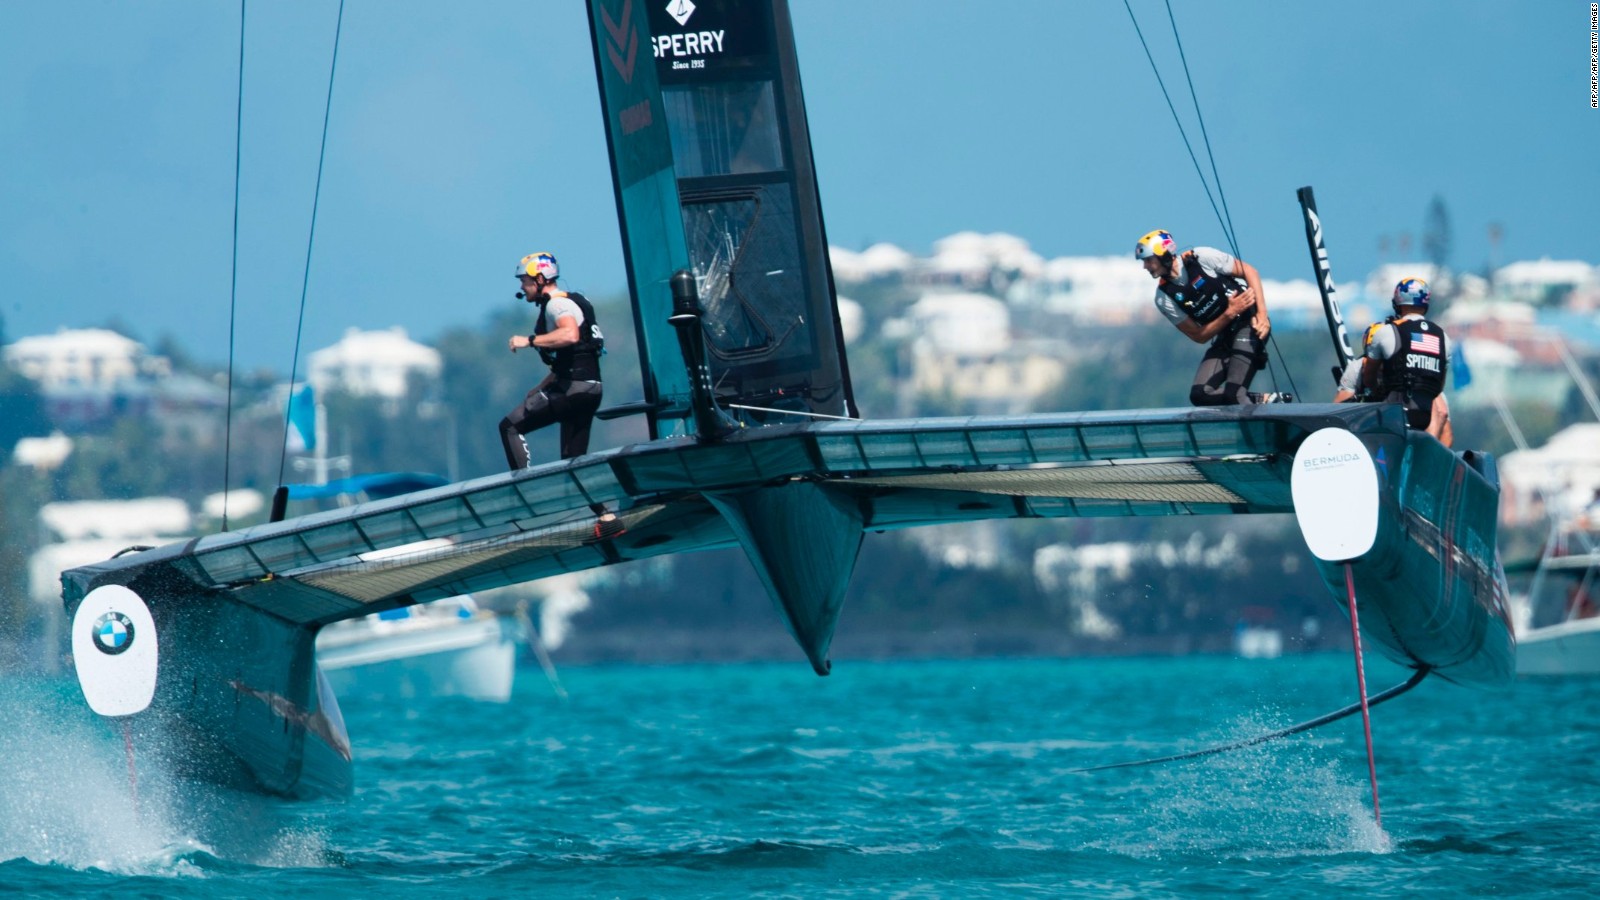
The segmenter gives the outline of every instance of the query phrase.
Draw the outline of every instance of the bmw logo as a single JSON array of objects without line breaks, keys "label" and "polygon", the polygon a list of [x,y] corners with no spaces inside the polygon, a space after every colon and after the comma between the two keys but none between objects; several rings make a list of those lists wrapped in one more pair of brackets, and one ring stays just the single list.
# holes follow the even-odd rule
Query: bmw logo
[{"label": "bmw logo", "polygon": [[100,651],[109,655],[119,655],[130,648],[135,636],[135,629],[129,617],[117,611],[108,611],[99,617],[94,624],[92,634],[95,645]]}]

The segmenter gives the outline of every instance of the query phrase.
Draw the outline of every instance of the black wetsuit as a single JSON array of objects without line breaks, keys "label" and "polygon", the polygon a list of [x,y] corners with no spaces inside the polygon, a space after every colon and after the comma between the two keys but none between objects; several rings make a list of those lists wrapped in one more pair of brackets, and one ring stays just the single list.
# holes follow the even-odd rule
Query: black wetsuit
[{"label": "black wetsuit", "polygon": [[[1252,401],[1248,389],[1254,376],[1265,364],[1264,342],[1250,326],[1254,309],[1253,305],[1242,313],[1216,336],[1204,355],[1191,385],[1190,402],[1196,406],[1223,405],[1249,405]],[[1214,276],[1206,272],[1191,250],[1182,255],[1182,280],[1176,283],[1162,278],[1157,287],[1180,309],[1199,325],[1204,326],[1225,312],[1229,297],[1244,288],[1232,275]]]},{"label": "black wetsuit", "polygon": [[[587,453],[592,422],[602,398],[599,357],[603,351],[603,337],[597,324],[592,306],[582,294],[568,292],[565,296],[577,306],[582,316],[578,344],[556,350],[539,348],[541,359],[552,368],[550,374],[499,422],[499,431],[509,467],[514,471],[526,468],[530,458],[524,435],[550,424],[560,422],[560,453],[563,460]],[[534,337],[551,332],[555,324],[549,321],[548,306],[552,299],[539,302],[539,312]]]}]

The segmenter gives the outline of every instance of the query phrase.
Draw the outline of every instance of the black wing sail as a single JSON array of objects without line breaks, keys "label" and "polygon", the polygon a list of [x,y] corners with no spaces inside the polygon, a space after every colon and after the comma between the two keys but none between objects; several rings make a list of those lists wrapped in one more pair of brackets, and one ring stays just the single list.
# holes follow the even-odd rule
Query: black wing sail
[{"label": "black wing sail", "polygon": [[[633,105],[661,111],[668,135],[681,223],[681,239],[663,219],[656,192],[619,192],[619,209],[628,237],[637,314],[644,334],[666,318],[641,292],[663,276],[654,262],[676,256],[675,241],[686,242],[687,264],[697,283],[711,377],[720,402],[750,423],[796,421],[795,416],[754,411],[750,408],[856,418],[844,349],[790,21],[784,0],[649,3],[647,46],[639,48],[640,65],[647,51],[656,63],[649,77],[632,72],[633,86],[652,80],[659,85],[655,98],[642,93]],[[591,0],[601,79],[619,80],[625,72],[605,63],[614,48],[631,44],[631,38],[616,39],[606,23],[640,19],[640,8],[629,0]],[[630,144],[655,127],[608,113],[607,122],[615,167],[621,176]],[[643,366],[654,384],[682,383],[682,361],[653,344]],[[686,426],[662,428],[662,434],[686,433]]]}]

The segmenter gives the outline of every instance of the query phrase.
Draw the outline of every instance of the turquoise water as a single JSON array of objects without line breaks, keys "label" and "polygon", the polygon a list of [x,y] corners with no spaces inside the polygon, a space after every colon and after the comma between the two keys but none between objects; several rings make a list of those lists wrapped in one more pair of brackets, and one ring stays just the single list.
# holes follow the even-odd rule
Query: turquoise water
[{"label": "turquoise water", "polygon": [[[1373,711],[1384,827],[1374,824],[1359,716],[1302,736],[1203,761],[1080,775],[1073,768],[1187,750],[1297,722],[1351,701],[1355,676],[1348,658],[1321,655],[1260,662],[1217,658],[836,663],[832,677],[815,678],[805,664],[570,668],[561,673],[571,699],[558,699],[536,669],[520,673],[513,702],[503,706],[439,700],[387,705],[346,703],[359,787],[348,803],[295,804],[210,793],[168,779],[160,747],[135,747],[136,801],[120,733],[84,710],[70,683],[0,680],[0,892],[170,897],[311,896],[837,897],[1182,896],[1237,894],[1306,897],[1494,894],[1566,896],[1590,893],[1600,869],[1594,830],[1600,808],[1600,681],[1522,682],[1506,692],[1473,691],[1433,680]],[[1368,659],[1373,691],[1404,680],[1400,669]]]}]

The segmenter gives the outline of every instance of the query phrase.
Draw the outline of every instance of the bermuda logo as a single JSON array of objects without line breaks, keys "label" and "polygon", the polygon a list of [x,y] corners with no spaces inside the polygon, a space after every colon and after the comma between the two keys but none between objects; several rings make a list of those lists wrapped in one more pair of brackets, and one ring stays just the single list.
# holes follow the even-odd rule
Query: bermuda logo
[{"label": "bermuda logo", "polygon": [[1360,461],[1360,456],[1354,453],[1340,453],[1309,458],[1302,460],[1302,468],[1308,471],[1315,471],[1344,465]]},{"label": "bermuda logo", "polygon": [[666,11],[680,26],[684,26],[697,8],[690,0],[673,0],[667,6]]},{"label": "bermuda logo", "polygon": [[108,655],[119,655],[131,647],[135,633],[132,621],[125,615],[116,611],[110,611],[98,617],[93,626],[92,634],[95,646],[102,652]]}]

